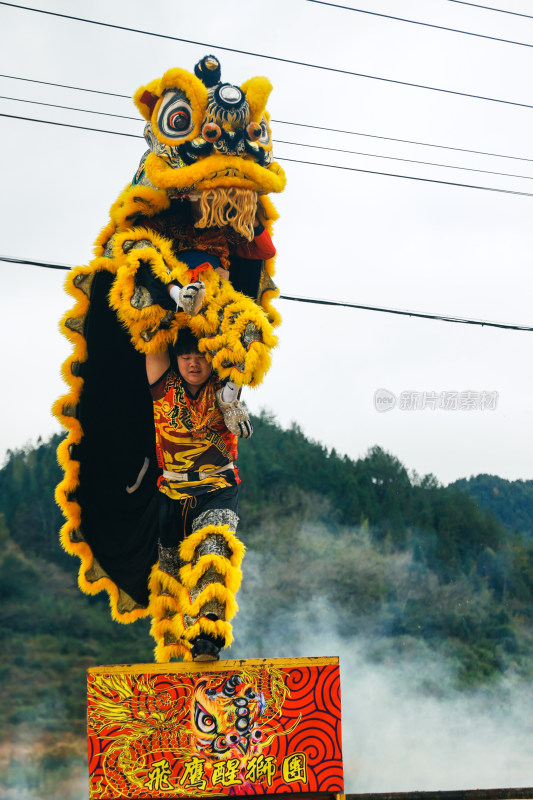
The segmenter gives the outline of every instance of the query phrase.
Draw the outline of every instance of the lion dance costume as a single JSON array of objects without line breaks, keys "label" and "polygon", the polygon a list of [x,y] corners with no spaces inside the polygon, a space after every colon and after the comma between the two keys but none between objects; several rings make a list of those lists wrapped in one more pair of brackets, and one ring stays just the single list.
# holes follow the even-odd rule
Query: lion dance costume
[{"label": "lion dance costume", "polygon": [[[157,463],[153,408],[145,370],[145,354],[160,352],[176,341],[185,326],[192,331],[218,379],[242,386],[259,384],[268,369],[279,315],[270,302],[279,293],[272,280],[274,260],[246,259],[246,241],[252,240],[258,223],[270,232],[277,215],[267,195],[284,189],[285,175],[273,160],[269,119],[265,106],[272,86],[265,77],[252,78],[240,87],[220,81],[220,63],[209,55],[196,64],[194,75],[176,67],[137,91],[133,99],[146,121],[145,138],[149,146],[133,179],[110,209],[110,220],[97,239],[94,261],[69,273],[67,289],[77,303],[62,319],[61,328],[75,348],[62,369],[70,391],[54,405],[54,413],[69,432],[57,453],[65,474],[55,494],[66,518],[60,537],[65,551],[80,558],[79,586],[87,594],[108,591],[113,619],[126,624],[151,614],[157,661],[191,657],[191,643],[200,632],[223,639],[227,646],[233,640],[230,621],[237,609],[235,595],[240,585],[243,547],[235,535],[232,515],[207,516],[178,547],[174,558],[158,559],[158,522],[153,503],[160,470]],[[198,314],[162,307],[153,284],[185,286],[201,279],[206,293]],[[230,273],[229,281],[220,277],[213,267],[213,253]],[[191,223],[191,203],[201,210],[200,217]],[[205,613],[215,607],[217,615]]]}]

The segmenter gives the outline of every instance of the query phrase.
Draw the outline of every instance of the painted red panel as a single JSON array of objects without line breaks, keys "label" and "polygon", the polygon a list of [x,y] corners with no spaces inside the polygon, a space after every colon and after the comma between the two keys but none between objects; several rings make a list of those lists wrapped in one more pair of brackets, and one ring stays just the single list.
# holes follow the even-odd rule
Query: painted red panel
[{"label": "painted red panel", "polygon": [[314,792],[343,792],[340,691],[339,667],[335,659],[299,660],[278,659],[270,661],[223,662],[214,669],[192,668],[166,672],[152,671],[145,665],[136,667],[89,670],[88,683],[88,730],[90,798],[96,800],[121,797],[150,798]]}]

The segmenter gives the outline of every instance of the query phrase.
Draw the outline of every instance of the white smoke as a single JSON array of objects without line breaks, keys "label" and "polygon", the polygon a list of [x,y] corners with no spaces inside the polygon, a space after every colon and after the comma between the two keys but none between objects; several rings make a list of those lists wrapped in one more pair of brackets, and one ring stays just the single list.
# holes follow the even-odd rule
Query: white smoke
[{"label": "white smoke", "polygon": [[245,641],[258,641],[257,621],[260,616],[254,606],[253,594],[254,576],[262,565],[253,552],[247,552],[247,578],[240,599],[242,609],[237,618],[235,642],[226,658],[339,656],[341,668],[343,748],[346,793],[455,790],[480,788],[527,787],[533,785],[533,684],[508,676],[475,691],[461,691],[455,688],[451,664],[444,663],[422,643],[410,642],[408,652],[398,654],[388,639],[371,638],[363,633],[345,639],[331,633],[334,617],[332,608],[326,601],[316,601],[306,607],[280,609],[275,619],[265,620],[260,646],[248,647]]}]

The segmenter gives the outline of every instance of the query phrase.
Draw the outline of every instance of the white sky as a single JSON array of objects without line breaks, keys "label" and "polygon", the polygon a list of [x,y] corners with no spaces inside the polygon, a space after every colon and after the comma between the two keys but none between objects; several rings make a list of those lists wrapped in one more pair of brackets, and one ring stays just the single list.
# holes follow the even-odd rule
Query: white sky
[{"label": "white sky", "polygon": [[[172,66],[190,69],[208,51],[220,56],[223,79],[236,84],[265,73],[275,86],[268,108],[275,119],[533,159],[533,110],[412,88],[225,52],[223,46],[533,105],[532,49],[411,25],[298,0],[273,0],[269,3],[114,0],[48,0],[33,6],[208,43],[209,47],[164,40],[0,6],[2,32],[1,73],[128,95]],[[486,471],[508,478],[533,479],[531,460],[533,382],[530,367],[533,334],[278,301],[284,320],[272,368],[262,386],[246,395],[253,412],[269,407],[284,426],[296,420],[308,435],[357,459],[376,443],[399,457],[410,470],[433,473],[444,482]],[[283,293],[531,325],[532,198],[282,162],[288,178],[287,190],[273,199],[281,214],[275,230],[277,282]],[[87,264],[98,231],[107,223],[109,207],[132,176],[145,147],[142,140],[2,118],[2,255],[68,264]],[[62,289],[64,272],[0,263],[2,331],[0,350],[5,377],[0,453],[58,429],[48,410],[63,388],[58,370],[70,347],[57,331],[57,321],[70,303]],[[277,156],[533,193],[533,163],[273,124],[274,139],[530,176],[526,180],[277,144]],[[358,0],[360,8],[533,44],[533,20],[477,9],[444,0]],[[496,411],[375,411],[373,393],[381,387],[393,391],[498,391]],[[131,101],[0,78],[0,95],[138,116]],[[141,134],[143,123],[0,100],[0,112]],[[498,8],[533,14],[529,0],[498,0]]]}]

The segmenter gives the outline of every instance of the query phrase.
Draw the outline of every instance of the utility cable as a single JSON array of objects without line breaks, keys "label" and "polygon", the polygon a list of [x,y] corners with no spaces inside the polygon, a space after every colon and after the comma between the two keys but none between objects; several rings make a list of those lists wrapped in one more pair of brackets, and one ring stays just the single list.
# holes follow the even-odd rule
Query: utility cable
[{"label": "utility cable", "polygon": [[[272,119],[272,123],[290,125],[323,131],[396,142],[436,148],[508,159],[532,162],[533,158],[519,157],[510,155],[442,145],[433,143],[421,142],[414,140],[407,140],[399,138],[382,136],[367,133],[344,130],[284,120]],[[99,94],[131,100],[131,96],[113,93],[92,89],[48,82],[4,74],[0,74],[0,78],[4,78],[29,82],[86,92]],[[81,111],[84,109],[71,109]],[[104,113],[102,112],[90,112],[93,113]]]},{"label": "utility cable", "polygon": [[[425,319],[497,328],[529,332],[533,332],[533,327],[522,326],[513,324],[495,322],[443,315],[438,315],[420,312],[350,303],[341,301],[337,301],[280,294],[278,299],[304,303],[357,309]],[[47,262],[4,256],[0,256],[0,261],[10,263],[70,271],[72,266],[53,264]]]},{"label": "utility cable", "polygon": [[[506,173],[469,167],[450,165],[439,163],[370,153],[307,143],[273,139],[273,143],[337,152],[362,156],[417,164],[427,166],[433,166],[448,169],[460,170],[505,177],[510,177],[522,179],[533,180],[533,177],[510,173]],[[84,113],[101,115],[124,119],[128,119],[137,122],[143,121],[136,117],[127,116],[72,107],[17,98],[2,96],[0,94],[0,99],[39,105],[65,110],[76,111]]]},{"label": "utility cable", "polygon": [[104,129],[97,129],[89,127],[57,122],[49,120],[37,119],[3,113],[0,113],[0,117],[2,117],[46,124],[95,132],[99,132],[108,134],[124,136],[132,138],[144,138],[138,134],[132,134],[116,131],[112,131]]},{"label": "utility cable", "polygon": [[138,34],[205,47],[211,49],[220,50],[279,62],[319,70],[414,88],[429,90],[451,95],[487,101],[524,108],[533,108],[533,105],[499,98],[468,93],[389,78],[306,62],[232,48],[224,46],[177,37],[165,34],[128,27],[51,11],[24,6],[0,0],[0,5],[19,9],[108,28]]},{"label": "utility cable", "polygon": [[295,122],[271,119],[271,123],[290,125],[318,130],[343,134],[396,142],[434,148],[450,150],[454,151],[515,160],[532,162],[533,158],[520,157],[503,154],[475,150],[424,142],[413,140],[407,140],[399,138],[382,136],[373,134],[331,128]]},{"label": "utility cable", "polygon": [[[413,176],[364,169],[346,166],[305,161],[281,156],[277,160],[307,165],[338,169],[367,174],[406,179],[428,183],[481,190],[529,197],[533,197],[533,193],[524,192],[493,187],[487,187]],[[0,113],[0,117],[15,119],[82,130],[143,139],[141,135],[88,127],[46,120],[31,118],[15,115]]]},{"label": "utility cable", "polygon": [[483,5],[479,5],[471,2],[467,2],[464,0],[450,0],[448,1],[485,10],[493,11],[510,15],[531,19],[533,19],[533,16],[521,13]]},{"label": "utility cable", "polygon": [[311,298],[307,298],[285,295],[279,295],[279,299],[314,304],[350,308],[419,318],[433,320],[486,327],[492,327],[529,332],[533,332],[533,327],[515,325],[511,324],[464,318],[442,315],[437,315],[426,313],[404,310],[350,303],[341,301],[335,301]]},{"label": "utility cable", "polygon": [[311,162],[284,157],[278,157],[277,160],[315,166],[346,170],[360,173],[397,178],[456,187],[482,190],[528,197],[533,197],[533,193],[491,187],[487,187],[440,180],[407,175],[383,172],[353,167],[315,162]]},{"label": "utility cable", "polygon": [[340,9],[373,16],[390,20],[402,22],[435,29],[448,32],[452,32],[460,34],[518,46],[533,48],[533,44],[486,35],[438,25],[394,16],[381,13],[338,4],[321,0],[308,0],[306,1],[318,4]]},{"label": "utility cable", "polygon": [[487,174],[506,177],[510,177],[522,179],[533,180],[533,176],[527,176],[521,175],[474,168],[443,164],[439,163],[377,154],[366,153],[364,152],[298,142],[291,142],[284,140],[272,139],[273,143],[282,144],[330,151],[356,155],[373,158],[385,159],[428,166]]},{"label": "utility cable", "polygon": [[141,122],[145,122],[138,116],[136,117],[116,114],[108,112],[97,111],[90,109],[85,109],[77,107],[71,107],[58,104],[48,103],[40,101],[30,100],[5,96],[0,95],[0,99],[5,99],[10,101],[21,102],[65,110],[107,116],[116,118],[132,120],[138,123]]},{"label": "utility cable", "polygon": [[87,88],[68,85],[46,81],[4,74],[0,74],[0,78],[5,78],[34,83],[61,88],[71,89],[91,93],[99,94],[131,100],[131,95],[126,95]]}]

